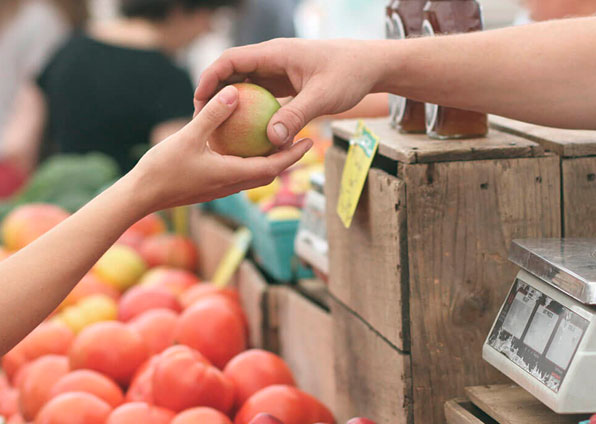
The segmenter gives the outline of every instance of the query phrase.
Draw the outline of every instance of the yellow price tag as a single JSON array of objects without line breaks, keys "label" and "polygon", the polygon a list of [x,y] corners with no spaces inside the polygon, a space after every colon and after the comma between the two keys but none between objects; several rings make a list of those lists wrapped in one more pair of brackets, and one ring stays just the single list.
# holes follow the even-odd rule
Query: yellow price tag
[{"label": "yellow price tag", "polygon": [[245,227],[240,227],[235,233],[232,244],[220,262],[214,275],[212,281],[214,285],[221,288],[226,286],[229,282],[246,255],[252,239],[252,234],[249,229]]},{"label": "yellow price tag", "polygon": [[339,198],[337,208],[337,212],[342,222],[346,228],[350,227],[357,206],[370,168],[379,145],[379,138],[367,128],[363,121],[359,121],[356,133],[350,141],[350,145],[347,156],[342,175]]}]

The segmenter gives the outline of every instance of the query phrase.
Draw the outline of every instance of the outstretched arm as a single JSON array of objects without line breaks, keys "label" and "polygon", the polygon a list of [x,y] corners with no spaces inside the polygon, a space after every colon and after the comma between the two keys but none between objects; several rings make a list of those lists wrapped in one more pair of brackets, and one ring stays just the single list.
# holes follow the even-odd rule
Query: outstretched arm
[{"label": "outstretched arm", "polygon": [[248,79],[267,88],[277,96],[296,96],[271,119],[268,130],[269,138],[276,144],[281,145],[289,141],[308,122],[318,116],[343,112],[354,106],[369,92],[388,92],[423,101],[506,116],[539,124],[569,128],[596,129],[596,119],[593,112],[596,106],[596,52],[591,42],[596,38],[596,17],[556,21],[478,33],[403,40],[356,41],[352,40],[317,41],[282,39],[228,50],[203,73],[195,95],[195,109],[200,110],[217,88],[227,83]]},{"label": "outstretched arm", "polygon": [[166,208],[205,201],[271,182],[275,176],[302,157],[312,144],[308,139],[298,143],[291,148],[267,157],[245,159],[236,157],[218,155],[209,149],[207,142],[209,134],[230,115],[237,105],[238,93],[234,87],[228,87],[218,95],[184,128],[150,150],[132,171],[76,213],[34,242],[0,263],[0,356],[8,351],[55,309],[72,288],[129,226],[148,213]]}]

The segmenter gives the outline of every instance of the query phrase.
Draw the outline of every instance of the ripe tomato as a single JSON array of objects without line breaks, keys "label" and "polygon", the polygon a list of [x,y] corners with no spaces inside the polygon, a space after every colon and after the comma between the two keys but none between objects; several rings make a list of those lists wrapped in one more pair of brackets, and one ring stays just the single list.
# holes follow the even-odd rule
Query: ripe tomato
[{"label": "ripe tomato", "polygon": [[34,419],[43,406],[50,398],[51,389],[56,382],[70,371],[67,357],[56,355],[46,355],[30,363],[27,367],[18,388],[20,392],[19,402],[21,411],[25,419],[30,421]]},{"label": "ripe tomato", "polygon": [[137,369],[148,357],[148,349],[140,335],[135,331],[122,323],[113,321],[107,321],[94,324],[86,328],[77,336],[70,349],[69,356],[72,369],[91,369],[104,374],[121,384],[127,385]]},{"label": "ripe tomato", "polygon": [[51,392],[51,398],[55,397],[63,393],[74,392],[84,392],[92,394],[105,401],[113,408],[118,406],[124,402],[124,396],[122,390],[113,380],[95,371],[89,370],[75,370],[64,376],[53,385]]},{"label": "ripe tomato", "polygon": [[234,386],[217,368],[210,366],[200,353],[188,347],[180,345],[168,349],[161,354],[156,363],[153,375],[153,396],[155,404],[178,412],[197,406],[208,406],[228,414],[234,403]]},{"label": "ripe tomato", "polygon": [[226,366],[223,373],[234,383],[236,390],[236,408],[240,408],[245,401],[255,393],[264,388],[273,385],[285,385],[294,386],[295,382],[291,371],[283,359],[273,353],[257,349],[252,349],[239,354],[230,361]]},{"label": "ripe tomato", "polygon": [[104,401],[91,394],[83,392],[71,392],[62,394],[50,400],[39,413],[35,420],[35,424],[104,424],[111,411],[110,405]]},{"label": "ripe tomato", "polygon": [[331,424],[335,423],[334,417],[327,408],[312,396],[294,387],[281,385],[274,385],[261,390],[249,398],[244,404],[236,416],[234,424],[249,424],[254,417],[261,413],[267,413],[279,419],[285,424],[293,424],[316,423],[322,422]]},{"label": "ripe tomato", "polygon": [[114,410],[108,418],[105,424],[169,424],[175,416],[175,413],[166,409],[154,406],[144,402],[134,402],[124,404]]},{"label": "ripe tomato", "polygon": [[198,301],[182,313],[178,321],[176,333],[176,340],[201,352],[208,360],[221,369],[235,356],[246,349],[247,340],[245,324],[231,305],[232,302],[213,297],[208,297]]}]

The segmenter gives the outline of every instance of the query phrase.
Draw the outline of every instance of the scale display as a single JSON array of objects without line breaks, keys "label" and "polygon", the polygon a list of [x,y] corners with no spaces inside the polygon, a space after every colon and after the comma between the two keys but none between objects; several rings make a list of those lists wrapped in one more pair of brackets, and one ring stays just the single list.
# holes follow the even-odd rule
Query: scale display
[{"label": "scale display", "polygon": [[590,322],[540,291],[517,278],[487,340],[487,344],[551,390],[555,393],[559,392],[567,374],[570,365],[585,334]]}]

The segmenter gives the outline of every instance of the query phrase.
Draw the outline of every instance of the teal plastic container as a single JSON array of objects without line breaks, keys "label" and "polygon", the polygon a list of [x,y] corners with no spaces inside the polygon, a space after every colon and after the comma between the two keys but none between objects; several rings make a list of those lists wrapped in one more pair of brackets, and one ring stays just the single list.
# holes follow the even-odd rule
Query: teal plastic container
[{"label": "teal plastic container", "polygon": [[263,269],[267,273],[276,280],[283,282],[289,282],[304,278],[312,278],[313,274],[311,270],[301,265],[294,251],[294,244],[300,220],[292,220],[272,221],[256,206],[245,199],[248,220],[247,224],[253,235],[252,247],[255,260]]},{"label": "teal plastic container", "polygon": [[248,221],[247,212],[247,208],[250,202],[249,202],[244,193],[239,193],[223,198],[214,200],[205,204],[205,209],[227,218],[240,225],[247,225]]}]

